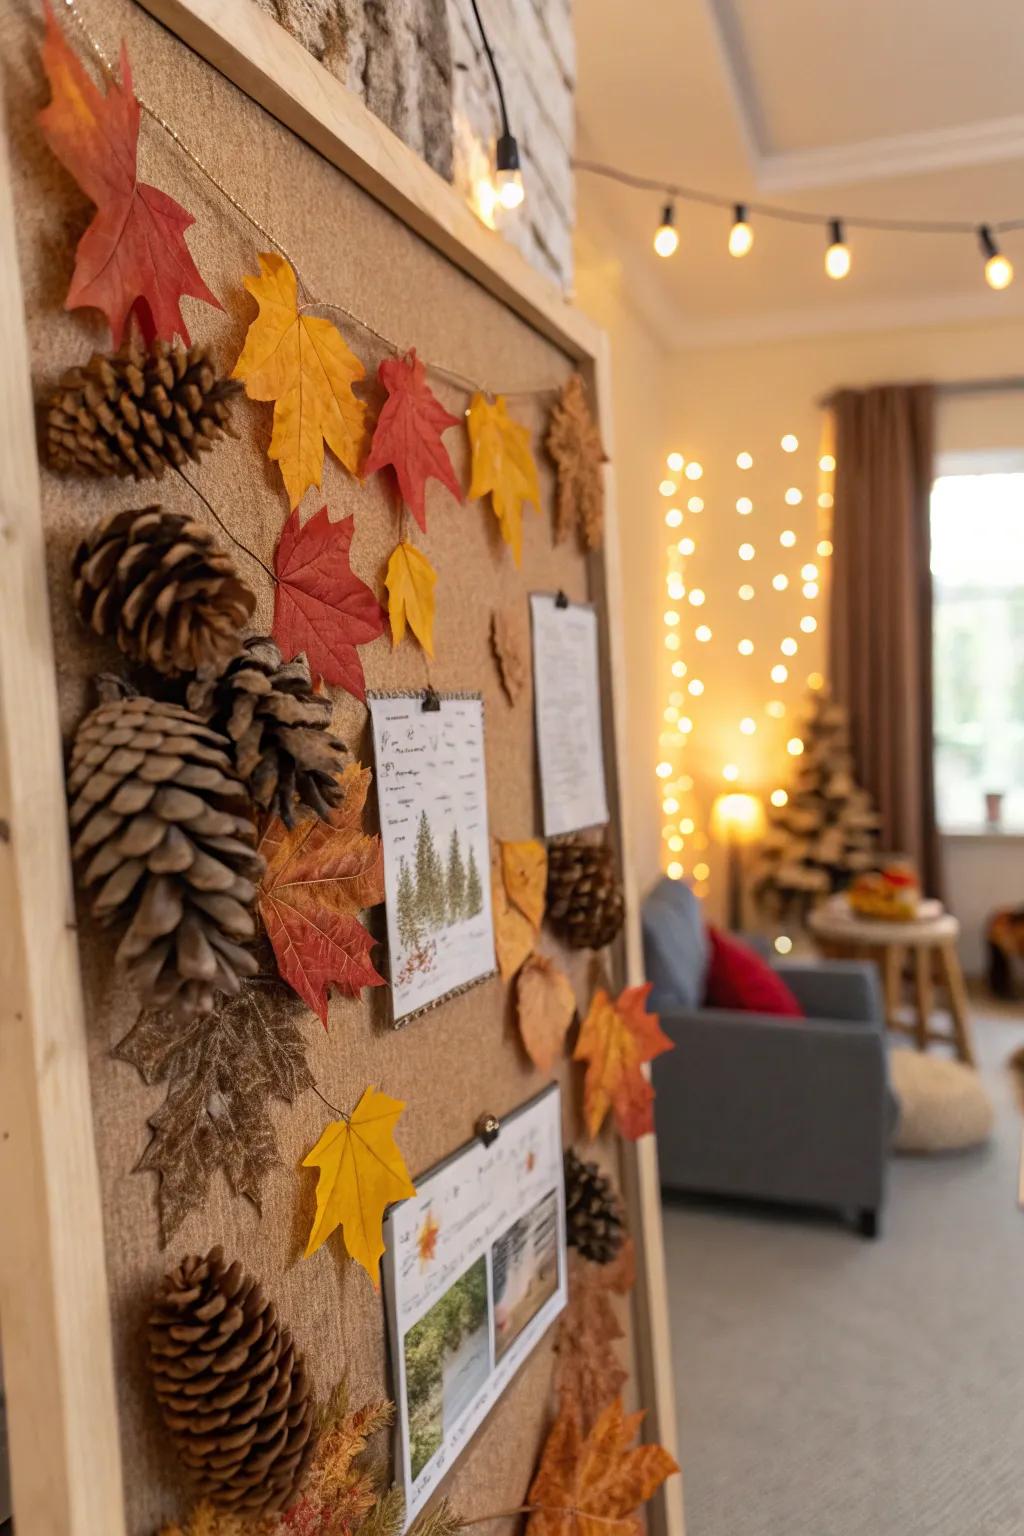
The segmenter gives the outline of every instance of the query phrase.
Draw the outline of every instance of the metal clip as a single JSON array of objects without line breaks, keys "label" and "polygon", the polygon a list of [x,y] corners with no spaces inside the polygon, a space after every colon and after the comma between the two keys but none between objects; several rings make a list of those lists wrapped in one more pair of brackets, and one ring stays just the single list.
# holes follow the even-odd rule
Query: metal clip
[{"label": "metal clip", "polygon": [[491,1113],[484,1113],[478,1119],[475,1126],[475,1132],[485,1148],[489,1148],[499,1136],[501,1125],[499,1118]]},{"label": "metal clip", "polygon": [[559,589],[555,597],[555,607],[561,609],[567,609],[570,605],[570,601],[564,590]]},{"label": "metal clip", "polygon": [[437,692],[433,687],[428,685],[424,692],[422,708],[424,712],[440,712],[441,708],[441,699]]}]

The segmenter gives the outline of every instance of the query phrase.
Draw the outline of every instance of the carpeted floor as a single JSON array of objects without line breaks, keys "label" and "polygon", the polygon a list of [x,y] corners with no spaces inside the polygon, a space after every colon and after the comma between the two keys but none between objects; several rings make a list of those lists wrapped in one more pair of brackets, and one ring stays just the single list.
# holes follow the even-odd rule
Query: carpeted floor
[{"label": "carpeted floor", "polygon": [[1005,1061],[1024,1040],[1024,1011],[989,1011],[975,1023],[983,1072],[998,1109],[995,1137],[984,1151],[893,1161],[883,1236],[874,1244],[822,1219],[770,1215],[754,1210],[671,1203],[664,1215],[688,1536],[1020,1536],[1024,1529],[1024,1214],[1016,1205],[1021,1114]]}]

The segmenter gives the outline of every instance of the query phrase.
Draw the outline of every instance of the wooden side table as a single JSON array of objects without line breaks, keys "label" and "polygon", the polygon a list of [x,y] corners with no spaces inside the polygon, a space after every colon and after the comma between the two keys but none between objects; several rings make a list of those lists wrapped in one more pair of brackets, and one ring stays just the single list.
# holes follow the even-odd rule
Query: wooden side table
[{"label": "wooden side table", "polygon": [[[925,1051],[932,1042],[952,1044],[959,1059],[972,1066],[976,1064],[968,1012],[968,1000],[957,948],[959,925],[957,918],[938,909],[937,915],[902,923],[856,917],[843,897],[831,899],[809,915],[808,926],[822,953],[834,957],[874,959],[881,972],[888,1028],[913,1035],[919,1050]],[[914,1022],[908,1025],[900,1016],[904,967],[908,953],[912,957],[914,985]],[[952,1026],[950,1035],[932,1028],[932,1017],[936,984],[947,993]]]}]

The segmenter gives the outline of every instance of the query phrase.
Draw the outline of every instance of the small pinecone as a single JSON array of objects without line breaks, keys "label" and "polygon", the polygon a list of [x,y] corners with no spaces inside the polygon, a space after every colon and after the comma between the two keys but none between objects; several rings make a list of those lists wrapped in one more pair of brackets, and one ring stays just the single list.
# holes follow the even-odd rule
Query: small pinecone
[{"label": "small pinecone", "polygon": [[105,700],[84,719],[75,736],[69,771],[70,824],[76,837],[71,852],[79,865],[83,886],[92,892],[92,914],[104,924],[128,923],[116,955],[136,984],[146,1005],[167,1011],[182,1024],[213,1009],[217,993],[238,994],[242,978],[256,974],[257,963],[246,947],[257,931],[252,908],[264,862],[257,852],[249,796],[233,772],[229,743],[180,706],[137,696],[117,698],[113,682],[100,688]]},{"label": "small pinecone", "polygon": [[220,677],[199,676],[188,688],[188,706],[232,741],[236,772],[248,787],[252,799],[262,811],[278,815],[288,828],[312,812],[325,819],[344,796],[337,778],[345,764],[346,748],[330,731],[331,700],[313,691],[308,664],[302,655],[285,664],[275,643],[267,637],[250,637]]},{"label": "small pinecone", "polygon": [[83,621],[101,636],[114,638],[125,656],[171,677],[203,667],[222,668],[238,648],[240,632],[254,611],[255,598],[209,530],[180,514],[155,507],[114,512],[100,521],[78,548],[73,560],[74,598]]},{"label": "small pinecone", "polygon": [[622,1210],[610,1180],[593,1162],[584,1163],[571,1147],[565,1155],[567,1242],[569,1246],[577,1248],[583,1257],[597,1264],[607,1264],[616,1257],[622,1246],[625,1234]]},{"label": "small pinecone", "polygon": [[598,950],[611,943],[621,928],[624,915],[624,903],[622,889],[617,877],[613,852],[608,845],[557,839],[548,844],[547,918],[572,948]]},{"label": "small pinecone", "polygon": [[133,476],[137,479],[160,478],[168,465],[180,468],[230,431],[230,401],[240,388],[238,381],[219,378],[204,346],[196,344],[187,350],[180,344],[157,340],[149,349],[133,334],[115,355],[94,354],[86,365],[67,369],[49,402],[45,416],[46,457],[51,469],[103,476]]},{"label": "small pinecone", "polygon": [[227,1267],[220,1246],[203,1257],[188,1257],[164,1279],[154,1299],[148,1326],[149,1367],[155,1392],[172,1442],[198,1493],[222,1509],[258,1514],[280,1510],[296,1491],[314,1448],[313,1409],[302,1356],[296,1352],[290,1330],[279,1323],[274,1306],[237,1261]]}]

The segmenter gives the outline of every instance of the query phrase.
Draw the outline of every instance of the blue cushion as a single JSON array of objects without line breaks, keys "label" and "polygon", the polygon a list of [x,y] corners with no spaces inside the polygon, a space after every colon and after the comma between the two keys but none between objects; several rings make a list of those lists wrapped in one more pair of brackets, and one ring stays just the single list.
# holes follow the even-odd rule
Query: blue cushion
[{"label": "blue cushion", "polygon": [[703,1002],[709,957],[709,945],[700,904],[684,882],[662,878],[645,899],[642,909],[642,921],[646,975],[654,985],[648,1006],[656,1013],[698,1009]]}]

